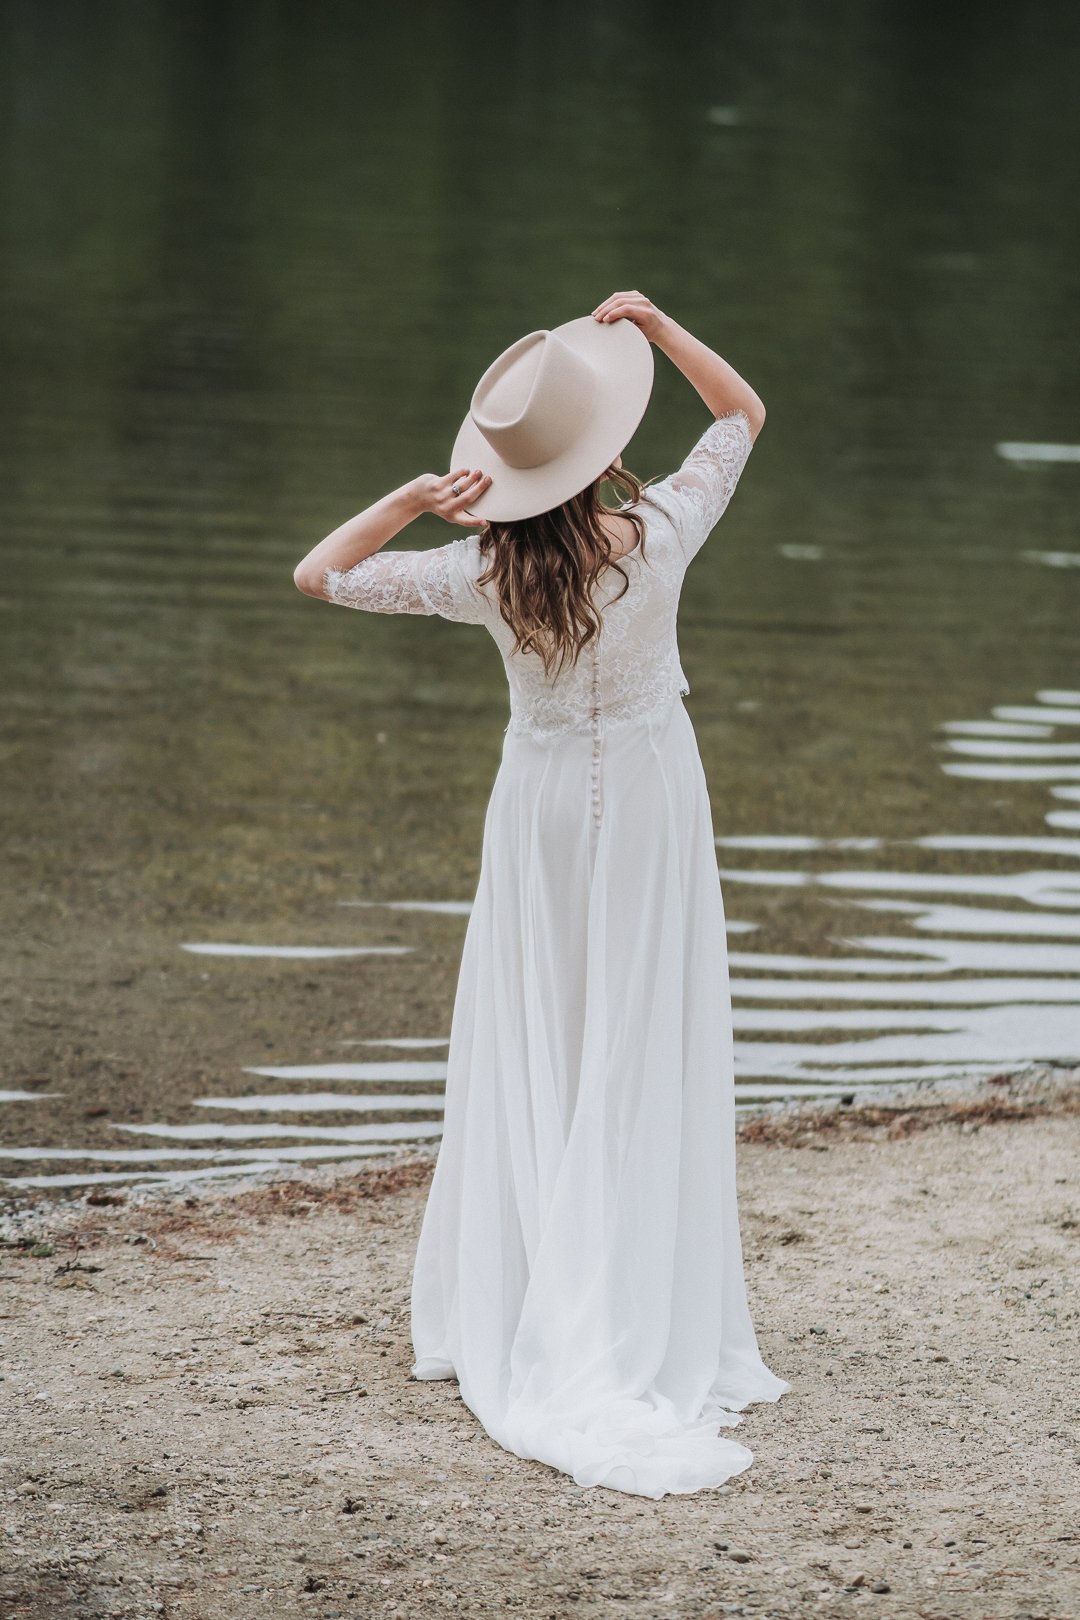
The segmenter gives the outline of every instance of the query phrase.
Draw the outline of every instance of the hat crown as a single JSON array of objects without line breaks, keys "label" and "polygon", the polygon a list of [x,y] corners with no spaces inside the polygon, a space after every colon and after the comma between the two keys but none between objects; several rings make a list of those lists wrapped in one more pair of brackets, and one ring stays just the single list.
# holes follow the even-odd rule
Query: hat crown
[{"label": "hat crown", "polygon": [[591,416],[597,390],[597,376],[591,363],[550,330],[539,330],[519,340],[493,363],[476,386],[469,415],[488,443],[509,466],[526,470],[553,460],[572,445]]}]

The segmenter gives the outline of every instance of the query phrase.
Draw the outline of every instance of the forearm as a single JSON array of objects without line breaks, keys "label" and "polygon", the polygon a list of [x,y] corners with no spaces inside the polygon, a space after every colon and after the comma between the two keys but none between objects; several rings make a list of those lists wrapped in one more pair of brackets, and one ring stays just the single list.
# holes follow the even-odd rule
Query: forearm
[{"label": "forearm", "polygon": [[301,592],[325,600],[325,576],[328,569],[345,572],[376,552],[426,509],[417,486],[419,481],[415,480],[391,493],[340,526],[325,538],[303,559],[294,572],[294,581]]},{"label": "forearm", "polygon": [[422,513],[430,512],[451,523],[471,526],[473,520],[467,516],[467,508],[489,488],[492,480],[480,470],[461,469],[444,476],[424,474],[378,501],[328,535],[302,561],[294,571],[294,582],[303,593],[326,601],[325,578],[328,569],[345,572],[372,555]]},{"label": "forearm", "polygon": [[756,437],[765,419],[765,408],[756,393],[725,360],[667,316],[663,316],[658,333],[653,340],[668,356],[694,387],[715,416],[719,417],[736,410],[744,411],[750,423],[752,437]]}]

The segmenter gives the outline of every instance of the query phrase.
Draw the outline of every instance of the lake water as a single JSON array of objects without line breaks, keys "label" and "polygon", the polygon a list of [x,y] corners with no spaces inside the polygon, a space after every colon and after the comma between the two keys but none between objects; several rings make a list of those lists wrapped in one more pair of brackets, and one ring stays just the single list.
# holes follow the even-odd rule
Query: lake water
[{"label": "lake water", "polygon": [[[339,1157],[436,1136],[454,978],[508,706],[499,656],[482,629],[352,614],[299,598],[290,579],[297,558],[342,518],[422,469],[442,470],[477,376],[520,333],[581,315],[614,288],[637,285],[741,368],[766,400],[770,419],[727,517],[689,574],[679,631],[726,876],[741,1101],[1080,1057],[1080,382],[1075,336],[1080,138],[1080,13],[1064,5],[958,13],[897,8],[407,5],[390,8],[164,5],[31,6],[3,6],[0,492],[5,971],[2,1169],[14,1180],[60,1185]],[[708,421],[701,403],[661,357],[653,403],[625,459],[646,478],[676,466]],[[450,532],[430,518],[402,543],[439,545]]]}]

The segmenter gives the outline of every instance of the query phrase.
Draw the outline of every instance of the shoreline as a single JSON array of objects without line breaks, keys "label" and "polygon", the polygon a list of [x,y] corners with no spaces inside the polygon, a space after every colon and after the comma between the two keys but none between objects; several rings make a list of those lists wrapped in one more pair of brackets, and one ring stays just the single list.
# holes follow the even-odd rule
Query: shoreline
[{"label": "shoreline", "polygon": [[[791,1098],[758,1104],[736,1105],[736,1142],[802,1147],[819,1138],[858,1140],[909,1135],[940,1125],[957,1124],[973,1132],[989,1124],[1026,1121],[1080,1112],[1080,1066],[1038,1063],[992,1075],[855,1087],[843,1097]],[[30,1219],[51,1223],[86,1204],[106,1207],[118,1200],[134,1209],[185,1200],[192,1195],[234,1197],[271,1186],[299,1183],[318,1189],[415,1165],[433,1167],[438,1155],[438,1138],[429,1143],[408,1143],[347,1160],[275,1163],[257,1172],[236,1173],[225,1166],[170,1172],[169,1182],[151,1179],[155,1173],[147,1169],[144,1180],[103,1174],[94,1181],[59,1189],[32,1186],[0,1181],[0,1239],[17,1232]]]}]

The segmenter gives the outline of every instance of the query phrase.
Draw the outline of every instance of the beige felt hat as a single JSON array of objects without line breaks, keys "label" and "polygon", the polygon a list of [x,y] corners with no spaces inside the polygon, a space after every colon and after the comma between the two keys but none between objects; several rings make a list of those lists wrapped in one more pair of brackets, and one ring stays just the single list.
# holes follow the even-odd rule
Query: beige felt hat
[{"label": "beige felt hat", "polygon": [[651,344],[631,321],[624,319],[605,325],[586,315],[552,330],[539,330],[514,343],[487,370],[477,386],[453,449],[451,469],[476,468],[491,476],[492,485],[467,511],[482,521],[514,521],[538,515],[563,503],[600,477],[630,441],[644,413],[653,385],[654,368]]}]

